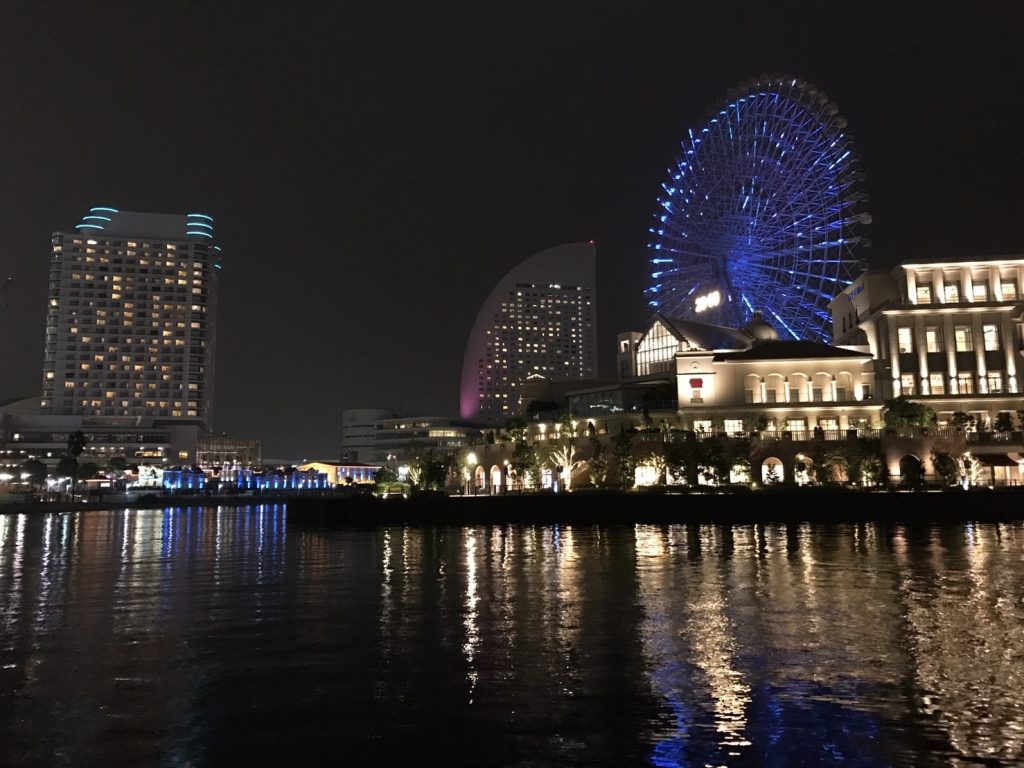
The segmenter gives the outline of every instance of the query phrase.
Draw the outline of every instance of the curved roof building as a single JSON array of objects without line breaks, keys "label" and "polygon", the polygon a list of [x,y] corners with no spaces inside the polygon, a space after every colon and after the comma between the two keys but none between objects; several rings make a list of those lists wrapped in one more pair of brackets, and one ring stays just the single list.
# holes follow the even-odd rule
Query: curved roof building
[{"label": "curved roof building", "polygon": [[518,265],[502,278],[488,296],[475,321],[465,351],[461,383],[460,411],[463,418],[500,423],[518,412],[520,384],[530,375],[537,374],[556,381],[590,379],[596,376],[596,290],[595,247],[592,241],[558,246],[535,254]]}]

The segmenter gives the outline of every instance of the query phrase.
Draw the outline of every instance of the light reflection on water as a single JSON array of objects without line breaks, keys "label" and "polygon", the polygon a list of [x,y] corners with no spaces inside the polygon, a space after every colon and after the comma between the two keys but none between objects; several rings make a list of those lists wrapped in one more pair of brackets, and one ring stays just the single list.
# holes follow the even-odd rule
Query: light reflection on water
[{"label": "light reflection on water", "polygon": [[908,528],[895,526],[550,526],[404,527],[346,530],[288,529],[282,506],[0,516],[0,764],[58,765],[280,763],[335,759],[385,764],[430,756],[450,765],[656,764],[660,766],[927,765],[1017,765],[1024,750],[1024,525],[982,525]]}]

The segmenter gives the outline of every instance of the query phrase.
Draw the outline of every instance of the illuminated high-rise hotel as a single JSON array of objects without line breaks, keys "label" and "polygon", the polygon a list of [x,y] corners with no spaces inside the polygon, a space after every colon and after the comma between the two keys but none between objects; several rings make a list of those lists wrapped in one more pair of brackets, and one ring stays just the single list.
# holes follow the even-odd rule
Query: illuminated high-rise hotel
[{"label": "illuminated high-rise hotel", "polygon": [[180,215],[126,212],[105,206],[92,208],[72,231],[52,234],[41,409],[43,414],[91,417],[147,417],[178,420],[209,428],[213,393],[217,284],[221,249],[214,244],[214,220],[203,212]]},{"label": "illuminated high-rise hotel", "polygon": [[590,379],[596,377],[595,310],[596,291],[595,248],[593,242],[563,245],[540,252],[521,263],[507,274],[490,293],[478,315],[467,344],[462,371],[460,409],[463,418],[500,423],[518,412],[520,387],[529,376],[539,376],[554,381]]}]

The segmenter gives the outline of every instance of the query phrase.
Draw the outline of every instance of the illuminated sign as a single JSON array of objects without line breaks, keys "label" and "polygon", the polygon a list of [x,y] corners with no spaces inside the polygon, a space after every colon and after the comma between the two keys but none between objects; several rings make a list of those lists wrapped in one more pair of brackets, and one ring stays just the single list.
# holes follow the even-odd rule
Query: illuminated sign
[{"label": "illuminated sign", "polygon": [[721,301],[721,295],[719,291],[715,290],[696,298],[695,303],[696,312],[701,312],[719,305]]}]

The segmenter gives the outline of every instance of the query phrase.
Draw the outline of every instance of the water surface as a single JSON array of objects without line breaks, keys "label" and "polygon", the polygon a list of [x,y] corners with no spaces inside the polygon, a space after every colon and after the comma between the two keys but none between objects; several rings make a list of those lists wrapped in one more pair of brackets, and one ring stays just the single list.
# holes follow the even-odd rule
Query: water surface
[{"label": "water surface", "polygon": [[732,766],[1012,766],[1024,755],[1024,525],[992,525],[907,528],[881,525],[655,526],[499,526],[307,530],[287,526],[284,507],[201,508],[0,516],[0,765],[425,764],[542,766],[585,765]]}]

